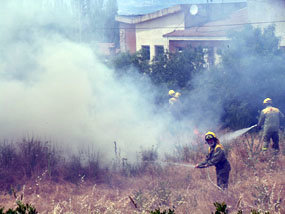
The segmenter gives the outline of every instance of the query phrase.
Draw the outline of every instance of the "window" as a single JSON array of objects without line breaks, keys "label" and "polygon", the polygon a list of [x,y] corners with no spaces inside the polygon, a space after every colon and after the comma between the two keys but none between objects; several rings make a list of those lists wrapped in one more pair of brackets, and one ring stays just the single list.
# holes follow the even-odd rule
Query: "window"
[{"label": "window", "polygon": [[145,59],[150,60],[150,46],[143,45],[142,48],[142,57]]},{"label": "window", "polygon": [[158,56],[163,54],[164,52],[164,46],[162,46],[156,45],[155,48],[155,56]]},{"label": "window", "polygon": [[184,48],[182,47],[176,47],[176,52],[180,52],[179,53],[183,52]]}]

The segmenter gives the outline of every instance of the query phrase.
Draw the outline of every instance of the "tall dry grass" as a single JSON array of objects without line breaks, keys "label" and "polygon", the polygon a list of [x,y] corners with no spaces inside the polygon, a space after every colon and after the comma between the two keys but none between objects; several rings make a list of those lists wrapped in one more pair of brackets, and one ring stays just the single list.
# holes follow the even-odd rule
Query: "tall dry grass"
[{"label": "tall dry grass", "polygon": [[[29,151],[35,151],[44,156],[40,158],[34,154],[26,153],[29,158],[22,160],[24,157],[19,154],[15,148],[16,144],[5,143],[1,145],[1,173],[4,172],[1,177],[1,186],[0,205],[11,208],[16,206],[15,201],[20,199],[35,206],[40,213],[98,213],[102,214],[125,213],[147,213],[158,208],[162,210],[174,209],[175,213],[190,214],[200,214],[210,213],[215,210],[213,202],[224,202],[228,205],[230,213],[236,213],[241,210],[245,213],[250,213],[253,208],[263,213],[268,212],[279,214],[285,213],[284,166],[285,162],[284,149],[284,136],[280,139],[281,153],[277,156],[272,156],[271,150],[264,154],[260,152],[260,138],[255,132],[235,140],[225,146],[229,160],[232,166],[230,177],[229,187],[227,191],[222,191],[216,187],[216,177],[214,167],[203,169],[196,169],[184,166],[162,164],[155,162],[156,158],[155,151],[151,149],[141,153],[140,159],[152,161],[140,162],[133,164],[123,161],[125,165],[118,170],[104,169],[100,168],[100,161],[95,158],[91,158],[90,165],[81,163],[81,157],[75,156],[69,160],[64,160],[55,154],[57,162],[51,167],[54,173],[49,173],[48,155],[44,152],[51,151],[47,145],[37,142],[34,146],[46,146],[38,150],[31,146]],[[198,149],[193,148],[194,143],[181,149],[179,153],[167,155],[166,161],[179,161],[190,166],[203,160],[208,149],[203,146]],[[14,180],[8,179],[9,174]],[[24,168],[30,164],[29,169]],[[196,142],[198,147],[201,142]],[[9,167],[14,166],[14,171]],[[22,180],[18,176],[22,175]],[[9,155],[5,154],[8,150]]]}]

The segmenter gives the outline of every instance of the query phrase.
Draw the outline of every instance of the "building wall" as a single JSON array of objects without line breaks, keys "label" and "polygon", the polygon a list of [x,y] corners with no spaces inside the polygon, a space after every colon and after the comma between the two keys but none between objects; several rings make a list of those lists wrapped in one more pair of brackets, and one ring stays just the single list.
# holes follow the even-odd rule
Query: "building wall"
[{"label": "building wall", "polygon": [[[253,0],[249,0],[247,1],[248,5],[248,13],[250,22],[254,23],[259,22],[268,22],[270,23],[259,24],[254,25],[262,28],[266,27],[271,24],[273,24],[269,22],[278,21],[285,21],[285,1],[283,0],[265,0],[259,1]],[[281,41],[280,46],[285,46],[285,22],[277,22],[275,23],[276,29],[276,35],[281,37]]]},{"label": "building wall", "polygon": [[127,52],[127,51],[131,53],[135,53],[136,51],[136,35],[135,26],[130,24],[120,23],[120,48],[122,52]]},{"label": "building wall", "polygon": [[155,45],[160,45],[164,46],[164,50],[168,50],[169,49],[168,45],[168,41],[167,38],[164,38],[163,35],[172,31],[175,30],[175,27],[181,27],[176,29],[181,31],[184,27],[184,15],[183,11],[181,11],[176,13],[171,14],[148,21],[140,23],[136,25],[136,50],[138,51],[140,50],[142,45],[149,45],[150,47],[150,59],[154,58],[155,52]]}]

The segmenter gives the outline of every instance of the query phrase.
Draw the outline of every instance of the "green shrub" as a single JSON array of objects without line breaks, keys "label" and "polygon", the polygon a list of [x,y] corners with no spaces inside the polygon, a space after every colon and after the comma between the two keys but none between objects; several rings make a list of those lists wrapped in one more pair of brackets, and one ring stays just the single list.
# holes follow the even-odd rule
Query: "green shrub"
[{"label": "green shrub", "polygon": [[[216,207],[216,211],[213,213],[212,211],[212,214],[228,214],[229,212],[227,208],[227,206],[225,202],[219,203],[220,202],[215,202],[214,205]],[[263,214],[260,212],[255,210],[251,210],[250,214]],[[242,214],[243,213],[242,210],[240,210],[236,213],[238,214]],[[264,214],[271,214],[268,212],[264,212]]]},{"label": "green shrub", "polygon": [[220,203],[216,202],[215,201],[214,205],[216,208],[215,214],[226,214],[228,213],[227,204],[226,206],[225,202]]},{"label": "green shrub", "polygon": [[27,203],[25,204],[20,201],[18,201],[16,202],[18,206],[14,209],[10,209],[5,212],[4,211],[4,207],[0,208],[0,214],[36,214],[38,213],[36,209],[37,208],[35,208],[31,205]]},{"label": "green shrub", "polygon": [[161,212],[160,209],[156,209],[155,211],[151,211],[150,214],[175,214],[174,210],[169,209],[168,211],[166,210],[165,210]]}]

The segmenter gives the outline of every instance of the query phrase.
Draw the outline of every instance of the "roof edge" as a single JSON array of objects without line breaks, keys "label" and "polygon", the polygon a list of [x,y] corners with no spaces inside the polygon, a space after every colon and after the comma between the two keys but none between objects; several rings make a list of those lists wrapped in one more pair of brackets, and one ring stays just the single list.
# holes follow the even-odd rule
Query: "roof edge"
[{"label": "roof edge", "polygon": [[116,21],[129,24],[136,24],[150,20],[165,16],[165,15],[172,14],[178,12],[182,10],[182,6],[183,5],[179,4],[171,7],[162,9],[155,12],[150,13],[138,16],[128,17],[121,15],[117,15],[115,18]]}]

